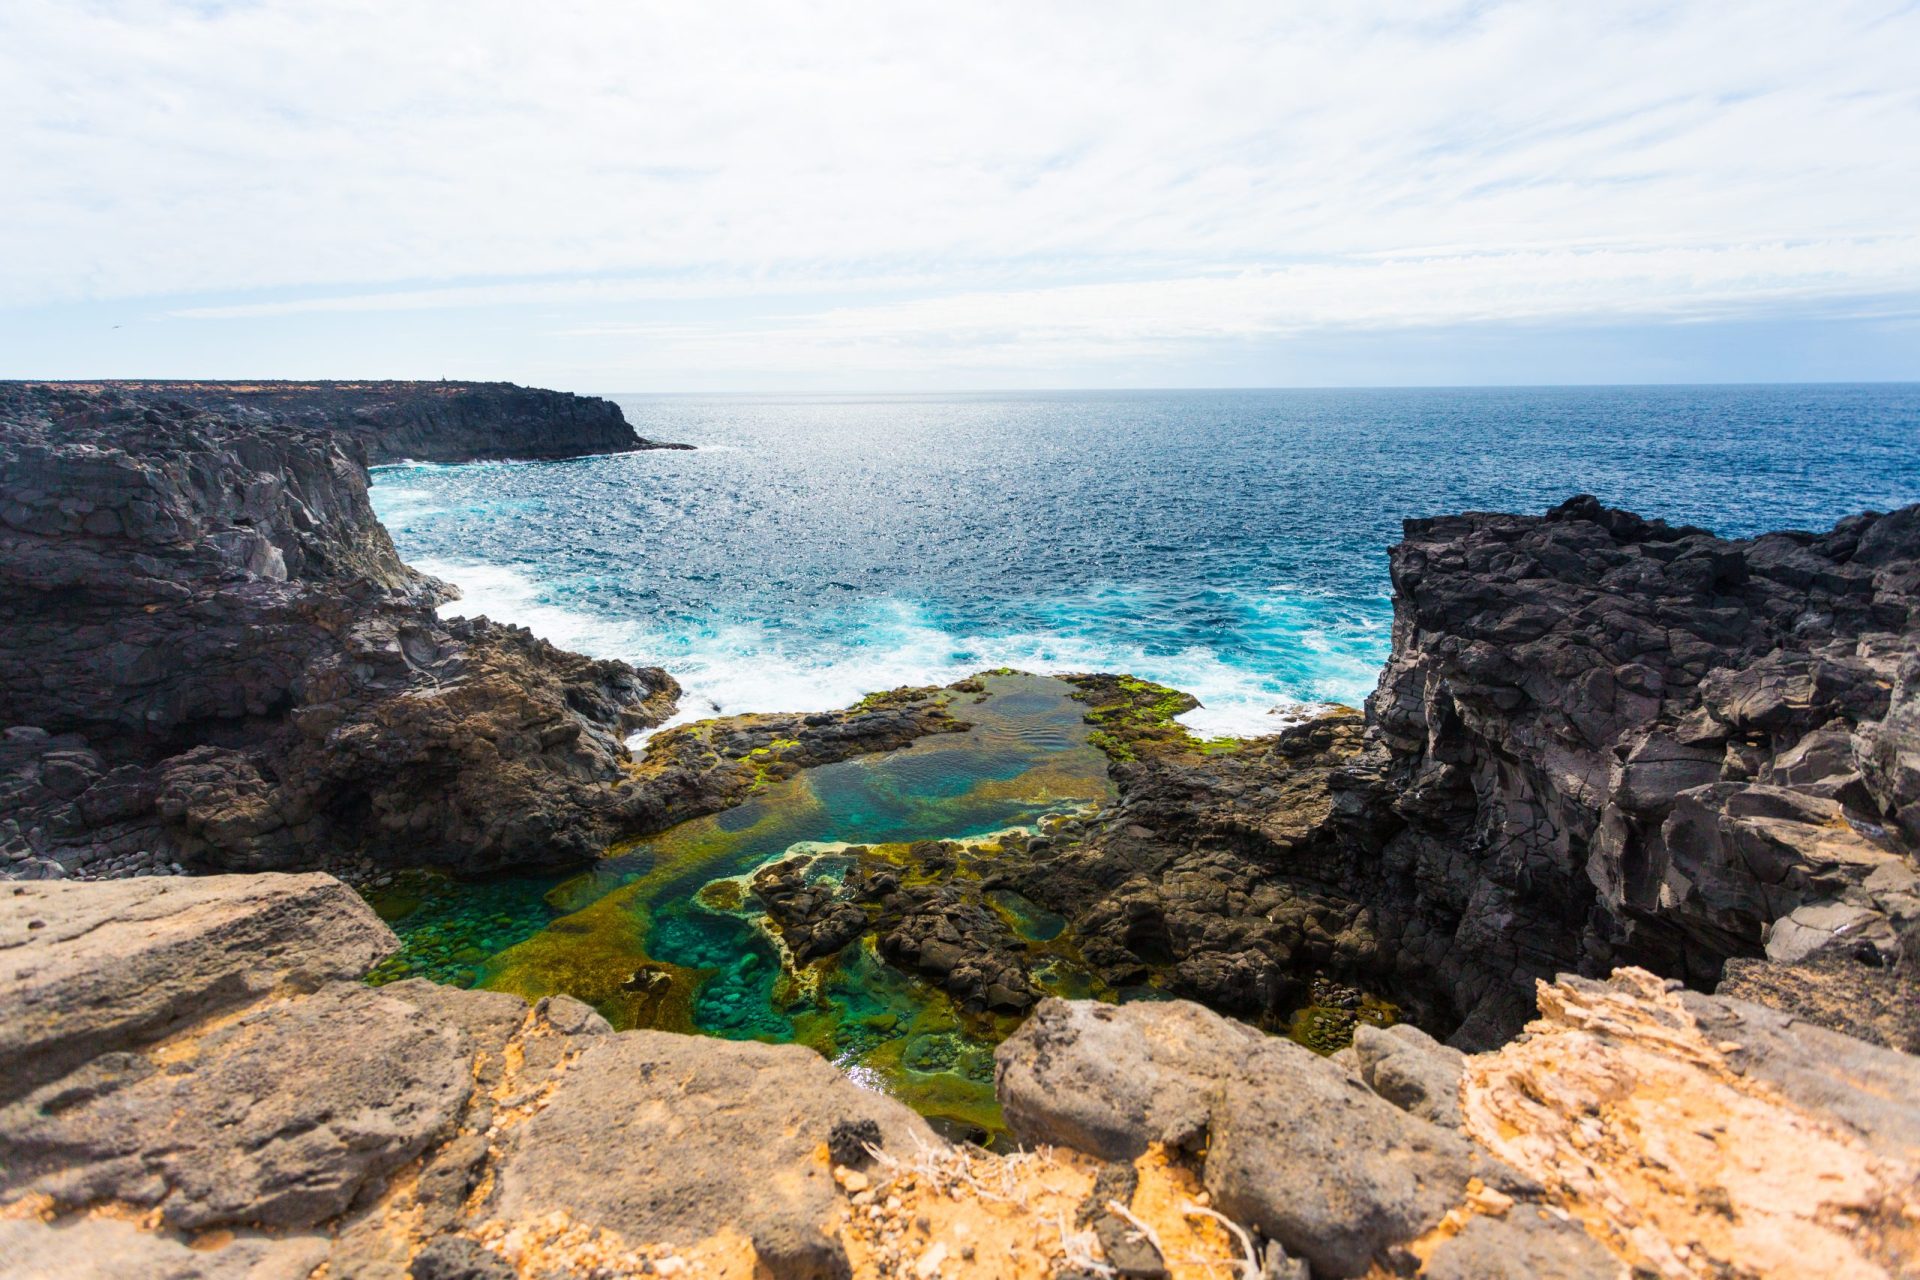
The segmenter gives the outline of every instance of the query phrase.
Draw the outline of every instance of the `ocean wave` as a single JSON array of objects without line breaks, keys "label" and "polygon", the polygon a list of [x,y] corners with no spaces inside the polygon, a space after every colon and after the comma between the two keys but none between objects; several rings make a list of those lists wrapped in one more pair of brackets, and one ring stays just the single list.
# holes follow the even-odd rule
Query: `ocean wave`
[{"label": "ocean wave", "polygon": [[[1050,603],[1061,630],[959,634],[930,621],[925,607],[895,597],[865,600],[830,624],[807,630],[737,621],[671,627],[556,605],[527,572],[503,565],[423,559],[415,566],[460,586],[464,598],[441,607],[445,616],[486,616],[526,627],[561,647],[668,669],[686,691],[674,724],[717,714],[824,711],[850,705],[869,693],[898,686],[944,684],[986,668],[1009,667],[1045,674],[1118,670],[1184,690],[1203,703],[1180,720],[1205,736],[1250,736],[1276,732],[1326,700],[1357,703],[1372,687],[1379,659],[1330,642],[1302,650],[1288,689],[1276,675],[1236,663],[1203,644],[1161,654],[1121,640],[1105,619],[1090,635],[1073,599]],[[1304,619],[1296,619],[1296,632],[1313,630]]]}]

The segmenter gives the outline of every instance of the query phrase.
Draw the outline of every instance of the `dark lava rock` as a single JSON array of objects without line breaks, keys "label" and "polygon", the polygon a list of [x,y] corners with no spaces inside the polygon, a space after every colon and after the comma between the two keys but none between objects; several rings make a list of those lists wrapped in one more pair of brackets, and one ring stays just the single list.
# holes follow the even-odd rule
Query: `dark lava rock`
[{"label": "dark lava rock", "polygon": [[0,389],[0,600],[11,624],[0,633],[0,723],[32,728],[0,741],[0,849],[12,874],[118,873],[186,866],[251,870],[324,866],[348,850],[391,862],[438,862],[469,869],[577,861],[597,853],[621,824],[616,811],[629,760],[622,737],[669,714],[677,689],[665,672],[573,656],[508,625],[437,619],[433,607],[456,592],[404,566],[372,513],[359,440],[297,413],[225,415],[129,393],[11,385]]},{"label": "dark lava rock", "polygon": [[834,1164],[852,1168],[860,1168],[872,1162],[870,1148],[878,1149],[883,1141],[883,1134],[878,1123],[871,1119],[838,1121],[828,1135],[828,1151]]},{"label": "dark lava rock", "polygon": [[[1074,843],[1037,852],[1012,887],[1071,920],[1087,960],[1116,987],[1157,975],[1173,992],[1269,1025],[1303,1002],[1305,984],[1321,975],[1389,994],[1410,1019],[1466,1048],[1497,1044],[1530,1016],[1534,980],[1632,963],[1710,989],[1731,959],[1798,967],[1772,986],[1806,1016],[1858,1029],[1847,1008],[1870,1004],[1887,1043],[1908,1042],[1920,891],[1920,507],[1845,519],[1825,534],[1787,532],[1734,542],[1575,499],[1540,517],[1480,514],[1411,521],[1389,556],[1395,590],[1394,650],[1364,718],[1340,712],[1237,747],[1199,743],[1167,726],[1164,692],[1116,677],[1079,677],[1094,711],[1121,741],[1111,772],[1121,795]],[[1810,963],[1836,953],[1859,965]]]},{"label": "dark lava rock", "polygon": [[804,856],[770,864],[756,873],[752,882],[753,893],[762,901],[797,962],[804,963],[835,954],[866,932],[869,926],[868,914],[851,902],[845,889],[828,879],[809,881],[806,874],[814,859]]},{"label": "dark lava rock", "polygon": [[1846,518],[1825,534],[1783,532],[1739,542],[1639,518],[1582,496],[1538,518],[1478,514],[1407,522],[1406,540],[1389,553],[1395,591],[1395,650],[1368,708],[1381,753],[1347,784],[1347,803],[1382,805],[1403,825],[1379,846],[1384,870],[1418,892],[1419,903],[1384,904],[1382,927],[1400,932],[1395,965],[1441,974],[1468,1045],[1492,1043],[1514,1029],[1530,1006],[1520,989],[1559,968],[1601,972],[1627,962],[1710,987],[1732,956],[1794,962],[1830,946],[1867,944],[1891,961],[1920,912],[1914,857],[1920,785],[1920,507]]},{"label": "dark lava rock", "polygon": [[474,1241],[459,1237],[445,1237],[429,1243],[411,1261],[409,1273],[411,1280],[517,1280],[519,1272],[503,1258],[490,1252]]},{"label": "dark lava rock", "polygon": [[692,446],[654,442],[637,435],[616,404],[602,398],[500,383],[442,382],[373,381],[341,382],[110,382],[86,386],[114,390],[131,399],[181,402],[208,412],[322,427],[357,440],[371,464],[413,461],[453,464],[486,460],[542,460],[658,449],[688,449]]},{"label": "dark lava rock", "polygon": [[884,900],[876,927],[880,953],[888,962],[922,976],[952,995],[961,1008],[971,1012],[1022,1013],[1041,999],[1020,958],[1025,947],[1001,918],[966,888],[945,886],[900,889]]}]

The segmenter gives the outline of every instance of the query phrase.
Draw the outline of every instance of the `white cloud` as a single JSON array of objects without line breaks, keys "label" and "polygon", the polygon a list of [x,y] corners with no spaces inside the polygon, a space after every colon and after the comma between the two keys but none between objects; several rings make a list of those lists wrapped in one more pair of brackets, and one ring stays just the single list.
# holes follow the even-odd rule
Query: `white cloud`
[{"label": "white cloud", "polygon": [[[675,325],[676,357],[721,367],[864,354],[963,362],[987,351],[1128,352],[1296,328],[1629,315],[1677,318],[1908,290],[1918,283],[1920,9],[1892,2],[1621,3],[1063,4],[659,4],[272,0],[230,4],[13,0],[0,13],[0,305],[199,295],[175,314],[257,320],[308,312],[540,304],[569,332],[625,303],[760,298],[758,315]],[[780,302],[861,294],[858,305]]]}]

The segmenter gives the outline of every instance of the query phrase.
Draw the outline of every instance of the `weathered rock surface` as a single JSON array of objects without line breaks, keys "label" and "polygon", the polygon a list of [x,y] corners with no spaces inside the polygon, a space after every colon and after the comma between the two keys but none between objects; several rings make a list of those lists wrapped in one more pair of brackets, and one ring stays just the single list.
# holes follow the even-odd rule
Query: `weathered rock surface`
[{"label": "weathered rock surface", "polygon": [[[698,1240],[730,1229],[747,1237],[759,1258],[779,1276],[844,1276],[848,1268],[842,1245],[832,1236],[838,1195],[824,1151],[836,1125],[869,1121],[876,1125],[886,1148],[902,1153],[939,1144],[920,1118],[897,1102],[856,1086],[817,1054],[799,1045],[717,1044],[697,1037],[642,1031],[606,1037],[581,1056],[543,1108],[515,1132],[500,1162],[491,1210],[511,1220],[536,1220],[556,1211],[610,1228],[630,1240]],[[724,1133],[737,1133],[742,1141],[714,1141]]]},{"label": "weathered rock surface", "polygon": [[1672,991],[1646,971],[1622,970],[1606,983],[1574,978],[1539,986],[1541,1016],[1518,1042],[1470,1059],[1462,1101],[1470,1134],[1498,1156],[1546,1184],[1554,1201],[1642,1273],[1672,1277],[1825,1275],[1856,1277],[1911,1275],[1920,1264],[1914,1245],[1920,1176],[1920,1060],[1726,998]]},{"label": "weathered rock surface", "polygon": [[[1355,1042],[1362,1074],[1183,1002],[1107,1006],[1049,1001],[997,1053],[997,1081],[1010,1125],[1026,1140],[1063,1142],[1115,1158],[1164,1142],[1198,1153],[1215,1206],[1311,1262],[1314,1277],[1386,1274],[1457,1277],[1670,1277],[1907,1276],[1920,1267],[1920,1060],[1737,1000],[1686,991],[1641,970],[1621,969],[1607,983],[1570,976],[1538,986],[1540,1015],[1524,1036],[1494,1052],[1461,1056],[1407,1029],[1365,1029]],[[1447,1096],[1451,1123],[1433,1124],[1392,1104]]]},{"label": "weathered rock surface", "polygon": [[1199,744],[1172,722],[1171,692],[1119,677],[1079,677],[1110,749],[1121,795],[1080,841],[1041,857],[1017,882],[1022,893],[1067,916],[1087,939],[1086,956],[1116,986],[1168,969],[1171,990],[1240,1016],[1270,1021],[1306,1000],[1305,985],[1318,974],[1388,993],[1414,1021],[1466,1048],[1497,1045],[1531,1014],[1533,981],[1566,970],[1601,973],[1628,962],[1711,989],[1732,959],[1794,967],[1790,974],[1741,977],[1745,991],[1898,1045],[1912,1045],[1920,892],[1920,828],[1920,507],[1844,520],[1827,534],[1779,533],[1740,542],[1646,520],[1579,497],[1540,517],[1475,514],[1411,522],[1390,559],[1395,590],[1394,650],[1364,719],[1336,714],[1249,744]]},{"label": "weathered rock surface", "polygon": [[62,1280],[306,1280],[327,1258],[328,1242],[321,1236],[239,1238],[217,1250],[196,1249],[180,1241],[141,1230],[129,1222],[108,1218],[78,1218],[50,1227],[37,1221],[0,1221],[0,1275],[26,1280],[58,1277]]},{"label": "weathered rock surface", "polygon": [[0,1102],[39,1087],[107,1051],[148,1044],[199,1021],[252,1002],[289,983],[307,986],[360,975],[396,946],[393,936],[357,894],[329,876],[310,874],[191,878],[144,878],[98,885],[58,882],[26,882],[0,886]]},{"label": "weathered rock surface", "polygon": [[[1310,1262],[1316,1276],[1358,1276],[1395,1248],[1419,1240],[1468,1199],[1470,1181],[1510,1198],[1533,1197],[1539,1188],[1475,1147],[1464,1135],[1409,1114],[1370,1091],[1363,1081],[1299,1045],[1267,1036],[1187,1002],[1111,1006],[1048,1000],[996,1054],[996,1084],[1009,1125],[1023,1140],[1071,1145],[1112,1159],[1131,1158],[1156,1143],[1205,1153],[1204,1181],[1218,1208]],[[1598,1249],[1574,1230],[1564,1234],[1568,1257],[1597,1256]]]},{"label": "weathered rock surface", "polygon": [[692,446],[656,442],[638,436],[615,404],[606,399],[500,383],[372,381],[352,382],[118,382],[56,385],[111,389],[132,397],[177,400],[217,414],[257,414],[264,418],[320,426],[356,439],[372,465],[410,460],[447,464],[492,460],[542,460]]},{"label": "weathered rock surface", "polygon": [[370,509],[357,438],[296,417],[222,416],[182,403],[123,394],[13,385],[0,389],[0,599],[11,621],[0,641],[0,790],[0,857],[13,874],[125,873],[191,867],[254,869],[324,866],[351,850],[388,862],[437,862],[470,868],[576,861],[596,853],[620,824],[618,788],[631,762],[623,737],[666,716],[678,691],[666,673],[566,654],[514,627],[435,617],[450,589],[402,565]]},{"label": "weathered rock surface", "polygon": [[1465,1054],[1439,1043],[1409,1023],[1384,1028],[1362,1025],[1356,1029],[1352,1045],[1361,1077],[1376,1094],[1404,1110],[1446,1128],[1459,1128],[1462,1122],[1459,1097],[1465,1066]]},{"label": "weathered rock surface", "polygon": [[355,983],[344,983],[257,1010],[232,1023],[146,1054],[111,1052],[0,1111],[0,1159],[14,1188],[49,1196],[57,1209],[68,1210],[103,1202],[158,1209],[166,1225],[188,1231],[236,1225],[305,1229],[339,1216],[363,1193],[449,1131],[468,1098],[473,1049],[456,1026],[422,1020],[416,1005]]}]

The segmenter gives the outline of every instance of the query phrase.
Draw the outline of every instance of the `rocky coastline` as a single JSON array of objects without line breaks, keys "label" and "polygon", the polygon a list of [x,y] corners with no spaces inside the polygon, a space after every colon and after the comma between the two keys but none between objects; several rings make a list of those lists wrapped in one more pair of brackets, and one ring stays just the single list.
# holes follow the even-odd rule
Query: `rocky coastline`
[{"label": "rocky coastline", "polygon": [[647,1031],[614,1032],[585,1004],[407,982],[374,987],[354,980],[396,941],[353,891],[325,874],[267,874],[15,884],[0,894],[0,1274],[123,1280],[511,1280],[515,1277],[942,1277],[1152,1276],[1526,1278],[1773,1276],[1910,1276],[1920,1161],[1920,1060],[1769,1009],[1622,968],[1605,982],[1568,976],[1536,985],[1539,1016],[1501,1050],[1463,1055],[1407,1025],[1361,1029],[1351,1048],[1329,1058],[1186,1002],[1043,1002],[997,1053],[996,1085],[1024,1152],[1002,1156],[945,1141],[902,1104],[859,1086],[810,1050]]},{"label": "rocky coastline", "polygon": [[[839,716],[750,718],[719,733],[673,731],[645,764],[632,758],[624,739],[670,716],[679,690],[666,672],[566,653],[514,626],[435,615],[458,590],[403,565],[369,505],[361,428],[337,428],[332,390],[318,406],[206,410],[168,393],[15,384],[0,388],[0,605],[14,622],[0,633],[0,872],[28,877],[442,864],[462,871],[584,863],[614,839],[722,807],[767,773],[894,746],[954,724],[937,689],[874,699]],[[554,448],[575,449],[573,397],[560,397]]]},{"label": "rocky coastline", "polygon": [[660,449],[691,449],[690,445],[653,441],[637,434],[617,405],[606,399],[502,383],[342,381],[289,382],[115,381],[47,385],[57,390],[97,392],[139,405],[179,403],[222,417],[247,419],[263,432],[277,431],[283,423],[326,430],[360,447],[369,466],[413,461],[451,465],[479,461],[549,460]]},{"label": "rocky coastline", "polygon": [[[578,1001],[359,980],[398,944],[355,892],[324,872],[434,865],[465,872],[587,864],[616,840],[724,810],[793,772],[963,728],[969,684],[881,693],[837,714],[735,717],[664,728],[680,692],[666,672],[566,653],[513,626],[437,616],[455,590],[404,565],[367,502],[369,462],[553,457],[647,448],[610,404],[493,384],[4,384],[0,394],[0,807],[0,1273],[162,1277],[949,1276],[1788,1276],[1816,1256],[1846,1276],[1915,1275],[1920,1217],[1920,506],[1736,542],[1574,499],[1538,517],[1479,513],[1410,522],[1391,554],[1395,648],[1364,713],[1337,708],[1264,739],[1201,742],[1176,721],[1191,698],[1123,675],[1071,676],[1118,796],[1090,815],[975,846],[913,845],[911,875],[875,861],[822,890],[794,859],[765,866],[750,885],[801,966],[860,943],[984,1015],[1025,1021],[999,1048],[995,1086],[1014,1135],[1045,1150],[1009,1157],[950,1144],[899,1103],[857,1087],[810,1050],[611,1028]],[[1043,999],[1030,952],[988,900],[1004,890],[1058,916],[1101,981],[1175,998],[1117,1005]],[[1325,1019],[1328,1055],[1268,1033],[1303,1014]],[[1398,1025],[1368,1025],[1372,999],[1391,1001]]]}]

